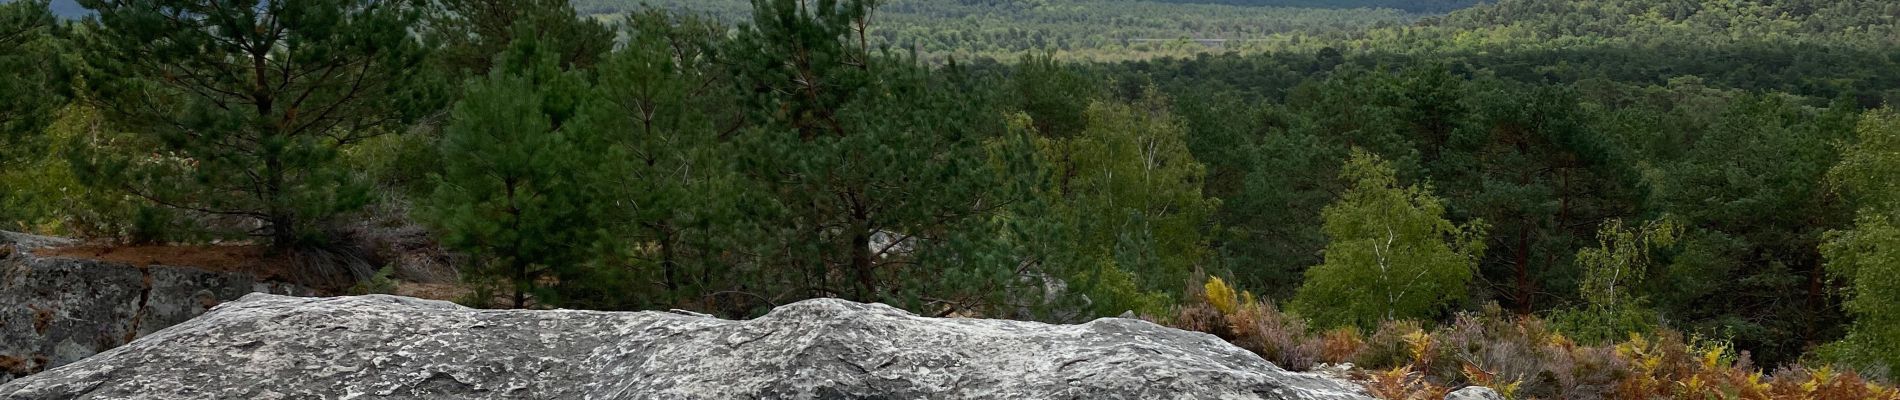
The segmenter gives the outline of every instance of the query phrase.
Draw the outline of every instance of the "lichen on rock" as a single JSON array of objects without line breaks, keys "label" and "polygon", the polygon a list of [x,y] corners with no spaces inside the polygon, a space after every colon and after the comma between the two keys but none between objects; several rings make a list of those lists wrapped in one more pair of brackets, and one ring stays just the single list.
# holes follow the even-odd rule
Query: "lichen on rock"
[{"label": "lichen on rock", "polygon": [[1317,375],[1288,372],[1210,335],[1165,328],[1145,321],[1110,318],[1077,325],[1055,325],[1021,321],[922,317],[884,305],[821,298],[782,306],[760,318],[738,321],[673,312],[514,311],[472,309],[444,302],[389,296],[302,298],[255,294],[220,306],[198,318],[80,362],[0,386],[0,397],[19,399],[110,398],[327,398],[748,399],[757,398],[824,399],[912,398],[1029,399],[1367,399],[1355,385]]}]

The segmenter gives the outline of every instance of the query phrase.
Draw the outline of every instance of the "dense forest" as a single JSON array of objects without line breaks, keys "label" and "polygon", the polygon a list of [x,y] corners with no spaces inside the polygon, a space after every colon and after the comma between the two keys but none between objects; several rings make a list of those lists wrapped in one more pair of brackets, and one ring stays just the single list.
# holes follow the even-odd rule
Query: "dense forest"
[{"label": "dense forest", "polygon": [[742,318],[801,298],[832,297],[888,303],[923,314],[1072,322],[1125,314],[1216,334],[1291,369],[1350,361],[1369,372],[1372,392],[1393,399],[1469,383],[1503,388],[1511,398],[1892,398],[1891,383],[1900,349],[1900,111],[1900,3],[1882,0],[1530,0],[1470,1],[798,0],[628,2],[624,0],[302,0],[265,2],[80,0],[95,15],[63,21],[32,0],[0,6],[0,228],[131,244],[222,243],[265,247],[317,275],[349,282],[386,279],[392,251],[422,242],[463,270],[471,306],[691,310]]},{"label": "dense forest", "polygon": [[[1255,52],[1283,44],[1317,40],[1338,40],[1375,27],[1404,25],[1430,15],[1389,8],[1316,8],[1240,6],[1229,4],[1180,4],[1138,0],[898,0],[881,2],[871,17],[867,38],[871,47],[920,52],[923,59],[939,64],[950,58],[1012,60],[1031,50],[1067,60],[1118,61],[1168,56],[1185,57],[1208,52]],[[704,17],[727,25],[749,21],[752,6],[745,0],[580,0],[573,2],[580,12],[611,20],[621,13],[650,7]]]}]

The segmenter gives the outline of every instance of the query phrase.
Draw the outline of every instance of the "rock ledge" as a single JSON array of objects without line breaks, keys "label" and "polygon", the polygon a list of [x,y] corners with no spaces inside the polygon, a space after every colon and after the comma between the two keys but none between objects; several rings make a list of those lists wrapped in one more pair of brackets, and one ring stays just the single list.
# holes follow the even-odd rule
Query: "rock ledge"
[{"label": "rock ledge", "polygon": [[813,399],[902,398],[1048,399],[1368,399],[1354,385],[1314,375],[1288,372],[1212,336],[1167,328],[1142,321],[1110,318],[1072,326],[1001,320],[924,318],[887,306],[821,298],[783,306],[758,319],[735,321],[670,312],[508,311],[468,309],[451,303],[390,296],[306,298],[251,294],[196,318],[77,363],[0,385],[0,397],[15,399],[115,398],[344,399],[385,398],[674,399],[776,398]]},{"label": "rock ledge", "polygon": [[265,281],[247,273],[221,272],[181,266],[153,265],[140,266],[87,259],[44,257],[33,254],[45,247],[72,244],[70,240],[0,231],[0,383],[77,361],[198,316],[221,302],[237,299],[251,292],[308,295],[313,291],[288,283]]}]

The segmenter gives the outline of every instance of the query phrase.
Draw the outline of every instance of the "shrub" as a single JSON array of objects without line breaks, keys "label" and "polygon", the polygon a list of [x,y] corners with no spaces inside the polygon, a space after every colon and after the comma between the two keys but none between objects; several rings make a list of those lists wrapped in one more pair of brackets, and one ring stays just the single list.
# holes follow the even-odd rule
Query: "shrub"
[{"label": "shrub", "polygon": [[1234,334],[1224,315],[1212,306],[1205,303],[1195,303],[1178,308],[1174,320],[1170,321],[1172,326],[1182,329],[1212,334],[1225,340],[1231,341],[1235,339]]},{"label": "shrub", "polygon": [[1399,367],[1373,373],[1363,377],[1363,381],[1369,392],[1375,397],[1384,399],[1421,400],[1442,399],[1450,392],[1449,388],[1429,381],[1409,367]]},{"label": "shrub", "polygon": [[1300,318],[1291,318],[1269,303],[1251,302],[1239,305],[1236,313],[1227,316],[1235,336],[1234,344],[1257,354],[1263,358],[1289,370],[1301,371],[1310,370],[1319,360],[1322,345],[1320,339],[1309,337],[1306,323]]},{"label": "shrub", "polygon": [[1630,306],[1607,307],[1591,305],[1582,308],[1555,311],[1548,315],[1548,320],[1556,329],[1567,333],[1574,339],[1587,344],[1598,345],[1613,343],[1624,338],[1633,333],[1653,332],[1658,325],[1656,315],[1647,309]]},{"label": "shrub", "polygon": [[382,268],[377,271],[368,279],[359,282],[350,288],[349,293],[360,295],[369,294],[393,294],[396,290],[399,282],[392,278],[395,272],[393,264]]},{"label": "shrub", "polygon": [[1386,321],[1366,340],[1361,351],[1352,357],[1353,362],[1360,368],[1373,369],[1385,369],[1403,366],[1409,362],[1409,345],[1403,340],[1407,335],[1424,330],[1417,321]]},{"label": "shrub", "polygon": [[[1459,313],[1450,323],[1429,331],[1418,321],[1385,321],[1368,337],[1351,327],[1322,331],[1312,331],[1299,315],[1283,313],[1270,303],[1257,301],[1217,280],[1209,280],[1200,301],[1177,308],[1176,327],[1214,333],[1287,369],[1304,370],[1318,362],[1337,363],[1350,360],[1360,369],[1352,372],[1373,396],[1385,399],[1440,399],[1452,388],[1470,385],[1490,387],[1509,399],[1723,399],[1900,400],[1900,390],[1870,381],[1855,371],[1826,366],[1788,366],[1766,375],[1728,341],[1660,329],[1627,333],[1620,339],[1605,339],[1602,345],[1576,341],[1545,319],[1513,315],[1492,304],[1477,312]],[[1224,313],[1214,305],[1216,301],[1233,301],[1233,313]]]},{"label": "shrub", "polygon": [[1365,342],[1358,330],[1351,328],[1342,327],[1325,332],[1320,340],[1320,361],[1331,364],[1339,364],[1351,361],[1354,355],[1360,352],[1366,347]]},{"label": "shrub", "polygon": [[1861,376],[1851,371],[1837,371],[1830,367],[1822,367],[1815,369],[1796,366],[1778,369],[1771,379],[1772,383],[1765,384],[1767,393],[1763,398],[1786,399],[1854,399],[1893,400],[1900,399],[1900,390],[1866,382]]},{"label": "shrub", "polygon": [[1210,305],[1223,314],[1230,315],[1237,312],[1237,307],[1238,298],[1233,288],[1229,287],[1220,277],[1211,277],[1204,286],[1205,294],[1204,296]]}]

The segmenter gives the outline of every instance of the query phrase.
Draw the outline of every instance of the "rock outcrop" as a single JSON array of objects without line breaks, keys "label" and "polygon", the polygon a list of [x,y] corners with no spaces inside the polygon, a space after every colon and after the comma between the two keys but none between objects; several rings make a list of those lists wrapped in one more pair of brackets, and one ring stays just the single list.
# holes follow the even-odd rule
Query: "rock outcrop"
[{"label": "rock outcrop", "polygon": [[736,321],[678,312],[507,311],[469,309],[451,303],[390,296],[300,298],[255,294],[219,306],[206,315],[80,362],[0,386],[0,397],[15,399],[124,398],[296,399],[443,398],[472,399],[940,399],[1367,399],[1355,385],[1314,375],[1288,372],[1210,335],[1171,329],[1143,321],[1111,318],[1073,326],[1002,320],[926,318],[883,305],[820,298],[783,306],[758,319]]},{"label": "rock outcrop", "polygon": [[1503,396],[1494,390],[1489,388],[1476,386],[1469,386],[1450,393],[1444,398],[1447,400],[1507,400]]},{"label": "rock outcrop", "polygon": [[63,245],[75,243],[73,240],[62,238],[35,235],[4,231],[0,231],[0,247],[7,247],[7,253],[0,253],[0,256],[8,255],[13,250],[22,250],[42,247]]},{"label": "rock outcrop", "polygon": [[58,366],[68,364],[196,317],[216,305],[255,292],[309,295],[310,291],[296,286],[257,281],[247,274],[207,271],[186,267],[140,266],[85,260],[37,257],[32,254],[34,248],[67,244],[65,239],[0,232],[0,383]]}]

